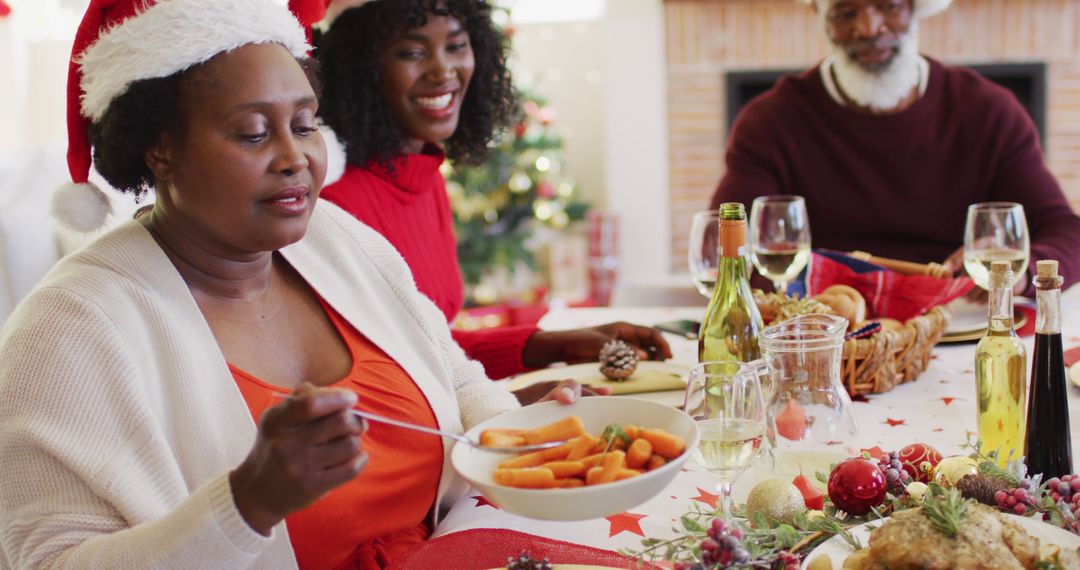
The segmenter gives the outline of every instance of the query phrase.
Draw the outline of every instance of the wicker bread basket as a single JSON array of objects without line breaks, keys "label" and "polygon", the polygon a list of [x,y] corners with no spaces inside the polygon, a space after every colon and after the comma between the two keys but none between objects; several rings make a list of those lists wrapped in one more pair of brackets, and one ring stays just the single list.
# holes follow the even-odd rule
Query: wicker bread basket
[{"label": "wicker bread basket", "polygon": [[846,389],[852,396],[887,392],[897,385],[914,380],[925,370],[931,357],[931,350],[941,338],[948,324],[949,312],[939,305],[923,315],[912,318],[902,325],[886,328],[866,338],[846,340],[843,348],[841,374]]},{"label": "wicker bread basket", "polygon": [[[942,337],[948,324],[950,313],[943,306],[936,306],[922,315],[914,317],[902,324],[895,321],[884,321],[882,330],[870,336],[845,341],[842,356],[841,376],[848,393],[853,396],[886,392],[903,383],[915,380],[928,366],[932,349]],[[941,264],[933,263],[923,264],[878,257],[857,250],[846,255],[876,264],[895,272],[908,275],[923,275],[940,278],[950,277],[951,273]],[[861,322],[852,324],[861,327]]]}]

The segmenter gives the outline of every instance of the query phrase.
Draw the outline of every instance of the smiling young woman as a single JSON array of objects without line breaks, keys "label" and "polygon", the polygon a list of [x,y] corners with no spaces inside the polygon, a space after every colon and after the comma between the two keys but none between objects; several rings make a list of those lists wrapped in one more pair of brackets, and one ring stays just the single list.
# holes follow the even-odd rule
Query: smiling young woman
[{"label": "smiling young woman", "polygon": [[[324,85],[320,114],[345,146],[347,167],[341,179],[327,186],[324,196],[385,236],[411,267],[419,289],[436,303],[451,323],[463,306],[463,285],[457,257],[451,210],[440,168],[445,157],[456,164],[476,164],[489,156],[489,143],[517,119],[517,99],[506,64],[507,41],[491,21],[491,5],[485,0],[374,0],[340,13],[322,39],[319,54]],[[595,361],[603,344],[616,337],[636,345],[642,358],[666,359],[671,351],[659,331],[620,322],[593,328],[568,331],[540,331],[531,325],[476,331],[453,331],[454,337],[470,357],[479,360],[493,379],[560,361]]]}]

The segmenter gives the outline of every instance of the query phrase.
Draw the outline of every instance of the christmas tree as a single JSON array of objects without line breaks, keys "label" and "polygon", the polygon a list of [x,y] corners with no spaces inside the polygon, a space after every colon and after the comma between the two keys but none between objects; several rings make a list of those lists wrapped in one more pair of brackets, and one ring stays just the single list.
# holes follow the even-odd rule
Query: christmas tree
[{"label": "christmas tree", "polygon": [[[563,176],[561,152],[563,140],[554,127],[556,113],[544,100],[532,94],[523,93],[523,113],[519,123],[497,143],[490,158],[484,164],[473,167],[454,167],[444,165],[453,212],[458,243],[458,256],[467,291],[472,292],[493,269],[504,268],[512,273],[523,266],[535,272],[537,264],[530,240],[539,228],[564,229],[571,222],[583,219],[589,205],[577,198],[577,189],[571,179]],[[483,294],[469,294],[467,302],[474,305],[496,301],[499,294],[488,291]]]}]

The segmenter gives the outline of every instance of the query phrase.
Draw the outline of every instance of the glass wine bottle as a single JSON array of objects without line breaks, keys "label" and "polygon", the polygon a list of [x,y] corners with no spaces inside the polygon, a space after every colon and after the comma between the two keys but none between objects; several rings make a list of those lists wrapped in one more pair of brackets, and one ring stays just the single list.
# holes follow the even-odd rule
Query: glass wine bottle
[{"label": "glass wine bottle", "polygon": [[1025,460],[1029,474],[1043,474],[1043,480],[1072,473],[1071,444],[1067,390],[1062,346],[1061,329],[1060,298],[1063,279],[1058,273],[1058,262],[1054,260],[1041,260],[1036,263],[1037,273],[1033,281],[1036,287],[1037,310],[1035,348],[1027,415],[1027,428],[1025,442]]},{"label": "glass wine bottle", "polygon": [[1009,459],[1019,459],[1023,451],[1025,401],[1026,391],[1026,350],[1013,328],[1012,285],[1012,272],[1008,261],[993,261],[990,268],[989,325],[987,333],[978,344],[975,357],[975,368],[978,408],[978,430],[982,453],[996,452],[999,464],[1004,466]]},{"label": "glass wine bottle", "polygon": [[699,334],[699,358],[701,362],[724,360],[748,362],[760,357],[758,336],[763,328],[763,321],[750,289],[747,259],[747,219],[744,206],[740,203],[723,203],[720,207],[720,254],[716,286]]}]

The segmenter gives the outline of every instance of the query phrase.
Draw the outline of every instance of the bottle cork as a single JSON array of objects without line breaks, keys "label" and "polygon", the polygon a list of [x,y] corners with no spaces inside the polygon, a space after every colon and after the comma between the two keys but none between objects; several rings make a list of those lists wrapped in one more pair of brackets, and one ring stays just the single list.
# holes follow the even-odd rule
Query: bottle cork
[{"label": "bottle cork", "polygon": [[997,260],[991,262],[989,280],[990,286],[996,288],[1011,286],[1011,267],[1010,262]]},{"label": "bottle cork", "polygon": [[1037,289],[1046,290],[1050,289],[1061,288],[1065,280],[1059,275],[1058,270],[1059,262],[1056,260],[1038,260],[1036,263],[1036,274],[1032,280]]},{"label": "bottle cork", "polygon": [[1039,260],[1036,262],[1037,274],[1039,278],[1051,279],[1058,276],[1058,266],[1059,264],[1057,260]]}]

